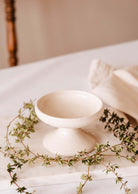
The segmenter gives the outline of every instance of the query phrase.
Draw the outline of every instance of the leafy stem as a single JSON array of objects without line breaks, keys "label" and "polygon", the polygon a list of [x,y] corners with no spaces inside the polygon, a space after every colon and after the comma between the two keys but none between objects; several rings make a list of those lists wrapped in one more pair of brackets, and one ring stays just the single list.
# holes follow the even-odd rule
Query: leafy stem
[{"label": "leafy stem", "polygon": [[121,185],[120,189],[124,188],[124,190],[126,194],[130,194],[130,190],[127,186],[127,181],[123,181],[123,179],[120,175],[119,177],[118,173],[115,171],[120,167],[116,165],[111,165],[110,161],[108,164],[109,165],[102,163],[102,164],[106,169],[105,170],[107,175],[110,171],[111,172],[115,175],[116,179],[116,184],[120,182],[121,184]]},{"label": "leafy stem", "polygon": [[[53,163],[60,165],[67,165],[70,167],[79,162],[87,166],[87,174],[83,174],[80,178],[84,181],[82,182],[77,189],[77,194],[80,194],[88,181],[92,181],[92,177],[90,174],[90,167],[94,165],[98,165],[102,164],[106,169],[106,173],[111,172],[116,176],[116,183],[121,182],[121,189],[124,188],[126,194],[130,194],[130,189],[127,188],[127,182],[128,181],[124,182],[122,177],[120,177],[116,171],[117,168],[120,168],[116,165],[111,165],[110,162],[107,164],[105,164],[105,157],[113,157],[122,158],[130,161],[134,163],[136,159],[136,155],[138,152],[135,147],[138,145],[138,136],[137,138],[138,130],[138,125],[133,128],[129,122],[125,122],[124,118],[120,118],[116,113],[112,113],[107,109],[105,109],[103,115],[99,120],[105,124],[105,129],[113,133],[114,136],[120,140],[120,143],[112,145],[110,145],[109,141],[105,144],[96,144],[94,151],[90,154],[85,151],[82,151],[73,156],[69,158],[65,158],[56,154],[55,158],[45,154],[34,153],[29,146],[24,143],[25,138],[30,138],[31,133],[35,132],[34,126],[38,123],[38,119],[36,115],[33,103],[32,104],[32,100],[30,103],[25,103],[22,109],[20,109],[17,116],[8,123],[6,134],[6,146],[3,150],[0,146],[0,152],[6,157],[10,158],[11,162],[7,166],[7,170],[11,179],[11,184],[15,184],[17,188],[17,192],[19,193],[32,194],[27,192],[27,188],[23,186],[22,187],[17,183],[18,179],[17,176],[16,169],[22,169],[25,163],[31,164],[35,163],[37,160],[41,161],[43,166],[49,166]],[[12,146],[10,141],[9,136],[13,136],[16,144],[22,145],[22,148],[19,149],[18,146]],[[127,153],[125,156],[123,152],[125,149]]]},{"label": "leafy stem", "polygon": [[80,183],[79,187],[77,187],[77,194],[81,194],[84,187],[88,181],[92,181],[92,177],[90,175],[90,166],[88,166],[87,172],[86,176],[85,174],[82,174],[81,179],[84,180],[84,183]]}]

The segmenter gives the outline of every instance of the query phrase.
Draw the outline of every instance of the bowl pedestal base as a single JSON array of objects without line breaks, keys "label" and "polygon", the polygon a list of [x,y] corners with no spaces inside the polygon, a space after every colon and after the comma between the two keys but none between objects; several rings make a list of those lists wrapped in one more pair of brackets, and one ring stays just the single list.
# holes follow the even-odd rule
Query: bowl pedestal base
[{"label": "bowl pedestal base", "polygon": [[81,151],[91,152],[93,149],[95,145],[95,141],[94,137],[90,134],[79,128],[57,128],[45,136],[43,142],[44,147],[49,151],[55,154],[61,155],[64,156],[72,156],[76,154]]}]

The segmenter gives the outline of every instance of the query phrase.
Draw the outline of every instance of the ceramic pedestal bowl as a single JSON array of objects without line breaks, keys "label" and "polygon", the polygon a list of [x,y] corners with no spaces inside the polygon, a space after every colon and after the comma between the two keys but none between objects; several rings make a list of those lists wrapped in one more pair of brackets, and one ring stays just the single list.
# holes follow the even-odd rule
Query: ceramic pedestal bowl
[{"label": "ceramic pedestal bowl", "polygon": [[74,90],[64,90],[66,91],[61,91],[48,94],[40,98],[37,102],[35,107],[36,113],[40,120],[56,128],[55,130],[51,130],[51,133],[45,135],[43,142],[44,147],[49,151],[55,154],[66,156],[71,156],[81,151],[85,150],[88,152],[92,151],[95,145],[95,141],[94,137],[86,132],[86,131],[82,129],[94,120],[98,118],[99,114],[103,111],[103,104],[101,100],[96,96],[92,94],[86,92]]}]

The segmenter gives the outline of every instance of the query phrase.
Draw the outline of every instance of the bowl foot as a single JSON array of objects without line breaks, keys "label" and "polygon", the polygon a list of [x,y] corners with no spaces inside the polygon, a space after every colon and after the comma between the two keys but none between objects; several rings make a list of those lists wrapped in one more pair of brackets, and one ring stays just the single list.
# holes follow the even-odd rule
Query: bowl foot
[{"label": "bowl foot", "polygon": [[58,128],[46,135],[43,141],[43,144],[46,149],[52,153],[64,156],[72,156],[76,154],[81,151],[91,152],[92,151],[94,147],[96,142],[94,137],[90,134],[81,129],[67,128]]}]

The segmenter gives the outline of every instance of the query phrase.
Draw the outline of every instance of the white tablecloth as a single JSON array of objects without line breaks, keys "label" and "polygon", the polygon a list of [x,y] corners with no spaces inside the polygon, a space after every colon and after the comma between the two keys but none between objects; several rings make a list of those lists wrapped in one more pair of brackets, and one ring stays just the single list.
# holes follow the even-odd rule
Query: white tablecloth
[{"label": "white tablecloth", "polygon": [[[35,99],[49,92],[57,90],[68,89],[77,89],[81,90],[90,91],[88,84],[88,74],[91,61],[96,58],[100,59],[116,67],[123,67],[131,65],[138,65],[138,41],[134,41],[128,43],[92,50],[77,53],[59,57],[47,60],[20,66],[12,68],[4,69],[0,70],[0,117],[14,116],[17,112],[19,107],[21,107],[23,102],[29,101],[31,99]],[[119,186],[115,185],[114,180],[110,179],[99,179],[88,185],[84,191],[84,194],[91,194],[89,193],[99,194],[103,193],[108,194],[125,193],[119,190]],[[37,187],[37,193],[44,193],[53,194],[57,193],[64,194],[71,194],[75,193],[77,187],[79,182],[75,181],[74,183],[70,183],[57,185]],[[132,189],[132,193],[136,194],[138,191],[137,181],[138,175],[136,176],[127,177],[128,182],[129,180],[129,185]],[[5,194],[12,194],[17,193],[13,190],[4,190],[0,192],[0,193]]]}]

